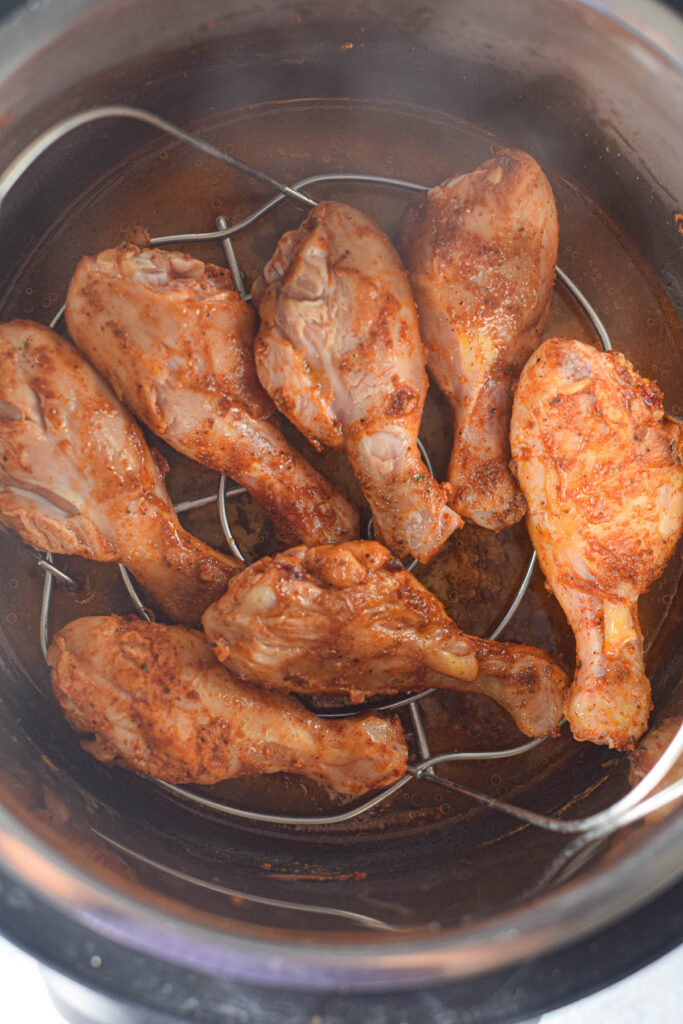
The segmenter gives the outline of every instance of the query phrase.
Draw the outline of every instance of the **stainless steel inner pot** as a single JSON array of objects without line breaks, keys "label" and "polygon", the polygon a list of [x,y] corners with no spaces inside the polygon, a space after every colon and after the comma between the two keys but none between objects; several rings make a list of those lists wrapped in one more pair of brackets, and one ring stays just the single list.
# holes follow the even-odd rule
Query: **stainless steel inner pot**
[{"label": "stainless steel inner pot", "polygon": [[[655,3],[586,3],[574,0],[436,0],[428,6],[408,0],[324,3],[133,0],[66,0],[23,12],[0,31],[0,163],[2,167],[40,131],[69,113],[109,101],[137,105],[198,129],[273,173],[333,169],[395,172],[427,181],[449,176],[450,158],[463,164],[497,140],[528,149],[547,170],[560,197],[561,257],[600,313],[616,343],[663,386],[667,409],[679,412],[683,367],[681,278],[674,273],[681,248],[683,187],[680,153],[683,28]],[[37,639],[41,574],[15,538],[3,536],[0,590],[0,854],[8,869],[97,932],[186,965],[264,984],[347,989],[397,988],[474,975],[558,947],[613,921],[674,883],[683,866],[683,813],[674,812],[582,848],[463,802],[425,807],[435,794],[342,830],[267,828],[191,808],[142,779],[102,768],[84,754],[48,695]],[[0,216],[0,313],[48,320],[79,253],[113,242],[134,215],[163,221],[167,231],[209,227],[217,207],[249,209],[265,193],[219,169],[200,166],[148,130],[122,121],[85,128],[51,150],[14,189]],[[532,761],[515,776],[515,799],[536,810],[580,815],[602,808],[627,790],[628,761],[601,749],[558,741],[556,761]],[[648,661],[659,719],[682,710],[680,552],[647,605]],[[255,272],[282,226],[301,215],[294,208],[243,248],[247,269]],[[241,789],[243,800],[302,799],[287,783]],[[58,602],[57,615],[68,617],[106,610],[105,596],[86,587],[83,608]],[[389,222],[397,201],[360,199]],[[558,321],[582,327],[569,303],[558,310]],[[540,582],[516,633],[534,617]],[[505,787],[487,772],[479,781]],[[100,569],[81,570],[98,583]]]}]

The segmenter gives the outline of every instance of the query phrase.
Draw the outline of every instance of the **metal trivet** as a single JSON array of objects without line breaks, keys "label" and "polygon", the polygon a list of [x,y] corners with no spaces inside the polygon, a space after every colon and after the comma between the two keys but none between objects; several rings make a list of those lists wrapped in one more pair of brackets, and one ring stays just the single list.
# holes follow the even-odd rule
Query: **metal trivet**
[{"label": "metal trivet", "polygon": [[[419,703],[436,690],[430,689],[417,693],[345,707],[315,711],[322,717],[351,717],[369,709],[389,711],[408,706],[420,763],[408,766],[406,775],[396,783],[351,808],[332,815],[290,816],[258,812],[220,802],[186,788],[151,779],[156,785],[187,801],[215,811],[257,822],[295,826],[322,826],[347,822],[380,805],[416,777],[465,796],[523,822],[551,832],[581,835],[582,844],[609,834],[683,797],[683,778],[653,794],[683,752],[683,724],[656,764],[630,792],[606,809],[588,817],[568,820],[542,815],[472,789],[436,773],[438,766],[459,761],[502,759],[523,754],[545,741],[538,738],[512,748],[482,752],[454,752],[432,756]],[[319,184],[360,184],[417,192],[431,187],[387,176],[359,174],[315,174],[301,179],[289,187],[194,135],[147,111],[119,105],[97,108],[66,118],[35,139],[0,175],[0,206],[13,186],[40,155],[61,138],[85,124],[108,118],[130,118],[143,122],[240,171],[275,190],[275,196],[233,226],[223,217],[218,217],[216,231],[163,236],[152,239],[150,245],[221,241],[238,293],[249,300],[230,239],[251,226],[288,198],[306,207],[315,207],[316,201],[300,190]],[[176,504],[178,514],[216,502],[220,523],[228,546],[238,559],[249,562],[233,536],[228,513],[228,500],[245,492],[222,476],[217,493]],[[52,589],[55,578],[75,591],[80,585],[54,563],[52,555],[33,550],[45,574],[40,619],[40,645],[45,655],[49,644],[48,627]],[[604,350],[612,350],[609,335],[589,300],[560,267],[556,267],[556,277],[587,315]],[[495,640],[514,616],[528,588],[536,566],[536,555],[532,554],[519,587],[500,621],[488,636]],[[140,597],[126,568],[119,564],[119,570],[137,613],[148,621],[154,618]],[[346,912],[360,923],[385,927],[381,922]],[[342,911],[286,904],[323,913],[346,914]],[[54,328],[64,315],[64,305],[49,324]],[[418,441],[426,466],[432,471],[428,454]],[[416,563],[414,559],[406,567],[411,570]]]}]

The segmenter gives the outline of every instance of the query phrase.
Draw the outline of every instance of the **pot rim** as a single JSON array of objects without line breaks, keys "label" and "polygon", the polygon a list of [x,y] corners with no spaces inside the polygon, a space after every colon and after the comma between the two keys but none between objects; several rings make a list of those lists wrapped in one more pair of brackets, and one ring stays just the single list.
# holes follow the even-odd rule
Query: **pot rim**
[{"label": "pot rim", "polygon": [[387,933],[370,932],[354,934],[354,945],[332,940],[317,932],[301,942],[292,937],[276,940],[241,933],[261,928],[238,925],[227,932],[190,920],[181,902],[167,899],[178,912],[158,908],[119,891],[79,868],[0,806],[0,856],[7,871],[61,911],[113,939],[145,953],[208,971],[214,970],[240,980],[308,988],[314,987],[365,990],[461,979],[512,964],[570,944],[622,918],[683,877],[683,808],[661,823],[645,848],[632,851],[606,870],[594,873],[577,885],[571,882],[522,906],[487,918],[484,922],[461,926],[432,936],[386,940]]}]

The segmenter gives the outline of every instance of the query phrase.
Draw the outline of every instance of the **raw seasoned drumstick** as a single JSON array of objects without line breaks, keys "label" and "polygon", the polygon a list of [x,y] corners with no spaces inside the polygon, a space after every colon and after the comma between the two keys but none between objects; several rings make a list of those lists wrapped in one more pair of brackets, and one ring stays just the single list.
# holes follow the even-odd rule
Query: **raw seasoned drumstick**
[{"label": "raw seasoned drumstick", "polygon": [[51,552],[125,563],[169,616],[182,622],[197,623],[203,610],[222,593],[240,563],[216,551],[181,528],[165,488],[161,474],[138,426],[115,398],[110,389],[74,347],[49,328],[28,320],[0,324],[0,522],[16,531],[24,541]]},{"label": "raw seasoned drumstick", "polygon": [[452,507],[464,518],[495,531],[518,521],[524,513],[524,502],[510,470],[509,424],[514,386],[527,359],[539,344],[549,311],[558,246],[557,212],[551,187],[537,163],[526,153],[507,151],[467,175],[444,182],[415,201],[405,213],[401,228],[401,250],[415,294],[429,368],[454,410],[455,440],[447,479],[453,489]]},{"label": "raw seasoned drumstick", "polygon": [[311,549],[300,548],[255,563],[231,582],[224,596],[203,614],[203,627],[219,659],[243,679],[281,690],[312,694],[350,693],[357,701],[372,693],[391,693],[434,687],[484,693],[505,707],[521,731],[534,737],[554,733],[560,721],[568,680],[561,668],[544,652],[533,647],[482,640],[462,633],[447,615],[441,602],[421,585],[383,546],[373,542],[351,542]]},{"label": "raw seasoned drumstick", "polygon": [[428,384],[425,368],[425,353],[419,336],[415,305],[404,270],[388,238],[361,212],[338,202],[320,202],[298,229],[285,234],[252,291],[262,320],[255,347],[258,377],[277,405],[315,445],[345,450],[372,510],[378,537],[401,559],[412,555],[425,562],[462,522],[447,505],[448,492],[431,477],[419,453],[417,439]]},{"label": "raw seasoned drumstick", "polygon": [[229,271],[179,253],[123,245],[93,257],[83,256],[71,281],[66,304],[66,323],[75,342],[106,378],[122,401],[154,432],[186,456],[228,476],[245,487],[266,510],[283,538],[314,544],[351,538],[358,535],[358,511],[288,443],[274,423],[274,406],[258,382],[253,361],[254,313],[233,287]]},{"label": "raw seasoned drumstick", "polygon": [[53,689],[71,726],[80,733],[94,735],[82,745],[96,757],[174,784],[195,783],[210,785],[226,778],[284,771],[306,775],[343,794],[358,794],[396,782],[406,771],[407,747],[399,720],[369,713],[340,722],[325,721],[308,712],[296,699],[255,689],[233,678],[215,659],[204,636],[197,631],[115,616],[82,618],[67,625],[56,636],[48,651]]},{"label": "raw seasoned drumstick", "polygon": [[683,527],[683,439],[681,427],[664,416],[658,387],[637,375],[630,363],[620,354],[599,352],[578,340],[554,339],[545,342],[523,370],[514,401],[511,440],[516,472],[528,505],[528,528],[549,586],[563,607],[577,640],[577,667],[565,711],[575,737],[619,748],[632,746],[645,730],[651,705],[650,686],[644,670],[642,640],[637,611],[637,599],[660,574],[672,554]]}]

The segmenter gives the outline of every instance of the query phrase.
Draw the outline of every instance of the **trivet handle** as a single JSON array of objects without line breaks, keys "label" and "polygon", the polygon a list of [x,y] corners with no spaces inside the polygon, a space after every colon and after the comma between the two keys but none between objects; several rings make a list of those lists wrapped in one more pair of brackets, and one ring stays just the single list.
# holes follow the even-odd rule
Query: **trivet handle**
[{"label": "trivet handle", "polygon": [[10,191],[32,164],[54,144],[75,130],[90,123],[110,118],[123,118],[136,120],[149,125],[170,136],[188,144],[208,156],[228,165],[306,207],[315,207],[315,201],[299,190],[283,184],[262,171],[225,152],[208,142],[178,127],[172,123],[146,110],[122,105],[109,105],[95,108],[75,114],[60,121],[42,133],[15,157],[0,176],[0,207]]}]

